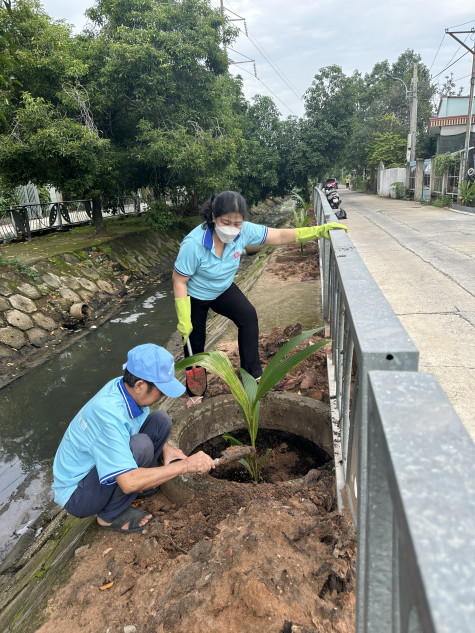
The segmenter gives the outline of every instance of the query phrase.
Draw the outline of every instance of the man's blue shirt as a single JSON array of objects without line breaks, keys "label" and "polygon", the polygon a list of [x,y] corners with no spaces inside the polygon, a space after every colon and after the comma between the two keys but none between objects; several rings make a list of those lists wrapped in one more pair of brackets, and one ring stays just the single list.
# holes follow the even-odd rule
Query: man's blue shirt
[{"label": "man's blue shirt", "polygon": [[241,232],[231,243],[225,245],[222,258],[216,255],[213,242],[213,230],[199,226],[192,230],[183,240],[174,267],[179,274],[190,278],[187,284],[188,294],[192,297],[203,300],[212,300],[220,295],[231,286],[239,266],[241,254],[247,245],[259,245],[264,243],[269,229],[265,226],[243,221]]},{"label": "man's blue shirt", "polygon": [[121,378],[115,378],[107,383],[92,399],[88,401],[71,422],[64,435],[54,459],[53,470],[54,479],[53,488],[55,502],[62,506],[65,505],[81,480],[96,466],[101,485],[114,485],[116,476],[137,468],[129,444],[131,436],[138,433],[149,412],[149,407],[140,408],[128,393]]}]

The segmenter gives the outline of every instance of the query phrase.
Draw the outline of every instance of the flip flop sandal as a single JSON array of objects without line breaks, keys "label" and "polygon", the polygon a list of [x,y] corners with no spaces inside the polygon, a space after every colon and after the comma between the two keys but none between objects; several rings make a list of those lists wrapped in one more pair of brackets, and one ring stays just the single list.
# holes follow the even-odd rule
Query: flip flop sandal
[{"label": "flip flop sandal", "polygon": [[[151,513],[130,506],[116,517],[110,525],[106,526],[98,524],[101,529],[118,532],[126,534],[129,533],[140,532],[150,524],[156,517],[152,517],[145,525],[140,526],[140,521],[146,516]],[[123,525],[127,523],[129,523],[129,529],[123,529]]]},{"label": "flip flop sandal", "polygon": [[151,496],[158,492],[160,490],[160,486],[158,486],[153,488],[145,490],[137,495],[136,499],[143,499]]}]

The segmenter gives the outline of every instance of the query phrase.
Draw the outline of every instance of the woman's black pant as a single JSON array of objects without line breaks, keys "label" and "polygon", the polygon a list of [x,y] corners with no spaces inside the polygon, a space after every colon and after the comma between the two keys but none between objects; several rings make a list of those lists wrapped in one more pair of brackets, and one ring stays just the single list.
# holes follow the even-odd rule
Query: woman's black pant
[{"label": "woman's black pant", "polygon": [[[256,378],[263,374],[259,356],[258,345],[259,330],[256,310],[234,282],[229,288],[214,300],[202,300],[191,297],[191,320],[193,327],[190,337],[190,343],[193,354],[203,352],[205,347],[206,337],[206,322],[209,307],[215,312],[232,320],[238,329],[238,343],[241,367]],[[189,355],[186,346],[184,347],[185,357]]]}]

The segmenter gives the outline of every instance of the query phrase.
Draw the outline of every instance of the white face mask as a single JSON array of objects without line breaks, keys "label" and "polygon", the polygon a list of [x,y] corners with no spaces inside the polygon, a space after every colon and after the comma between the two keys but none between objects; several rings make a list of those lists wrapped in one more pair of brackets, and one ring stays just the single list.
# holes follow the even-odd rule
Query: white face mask
[{"label": "white face mask", "polygon": [[239,234],[241,230],[239,228],[227,226],[219,226],[215,223],[214,227],[217,235],[223,243],[229,243],[233,241]]}]

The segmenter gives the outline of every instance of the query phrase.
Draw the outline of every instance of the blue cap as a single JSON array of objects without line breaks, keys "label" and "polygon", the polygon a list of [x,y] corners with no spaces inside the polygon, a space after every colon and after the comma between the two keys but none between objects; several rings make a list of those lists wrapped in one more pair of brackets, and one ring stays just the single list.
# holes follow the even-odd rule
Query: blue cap
[{"label": "blue cap", "polygon": [[152,344],[143,344],[133,348],[128,352],[127,363],[123,365],[123,369],[127,369],[131,374],[143,380],[154,383],[158,389],[168,397],[177,397],[182,395],[185,390],[185,386],[180,383],[174,376],[174,357],[165,348]]}]

